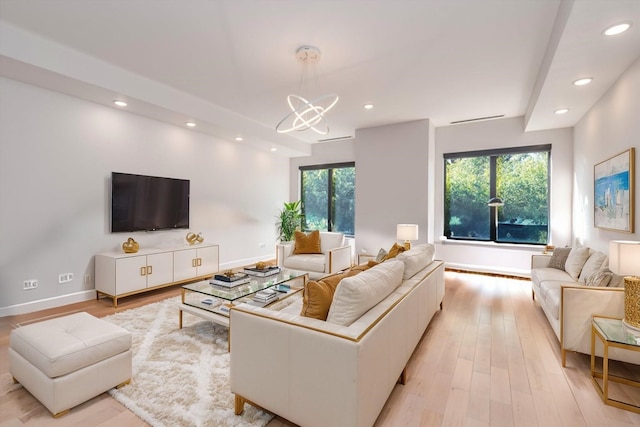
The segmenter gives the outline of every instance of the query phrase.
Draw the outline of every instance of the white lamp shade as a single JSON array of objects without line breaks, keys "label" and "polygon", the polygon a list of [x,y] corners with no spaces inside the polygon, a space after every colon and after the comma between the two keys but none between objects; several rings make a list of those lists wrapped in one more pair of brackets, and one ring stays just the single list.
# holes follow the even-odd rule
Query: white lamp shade
[{"label": "white lamp shade", "polygon": [[610,241],[609,248],[609,269],[616,274],[622,276],[640,276],[640,241]]},{"label": "white lamp shade", "polygon": [[397,239],[400,240],[409,241],[414,240],[418,240],[418,224],[397,224]]}]

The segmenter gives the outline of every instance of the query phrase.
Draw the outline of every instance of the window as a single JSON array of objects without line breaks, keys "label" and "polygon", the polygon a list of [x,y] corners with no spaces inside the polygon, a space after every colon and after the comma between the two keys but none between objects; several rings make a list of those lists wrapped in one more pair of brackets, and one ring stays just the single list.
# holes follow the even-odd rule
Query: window
[{"label": "window", "polygon": [[[549,183],[550,145],[460,153],[449,153],[444,155],[445,172],[444,235],[450,239],[490,241],[510,243],[546,244],[548,240],[549,224]],[[486,202],[493,197],[498,197],[504,200],[504,207],[489,207]]]},{"label": "window", "polygon": [[355,234],[354,224],[355,206],[355,162],[337,164],[309,166],[300,167],[301,175],[301,189],[302,211],[304,215],[304,230],[338,231],[351,236]]}]

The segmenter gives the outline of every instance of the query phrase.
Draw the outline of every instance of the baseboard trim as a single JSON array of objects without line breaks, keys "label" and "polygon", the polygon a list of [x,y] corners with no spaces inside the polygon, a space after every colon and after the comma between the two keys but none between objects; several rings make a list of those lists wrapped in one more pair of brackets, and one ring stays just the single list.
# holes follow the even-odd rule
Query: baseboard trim
[{"label": "baseboard trim", "polygon": [[508,269],[504,268],[488,266],[471,265],[455,263],[451,263],[445,262],[445,269],[448,271],[464,272],[494,276],[530,280],[531,277],[530,270]]},{"label": "baseboard trim", "polygon": [[34,301],[14,305],[6,307],[0,307],[0,317],[19,315],[58,307],[70,304],[91,300],[96,298],[96,291],[92,289],[75,293]]}]

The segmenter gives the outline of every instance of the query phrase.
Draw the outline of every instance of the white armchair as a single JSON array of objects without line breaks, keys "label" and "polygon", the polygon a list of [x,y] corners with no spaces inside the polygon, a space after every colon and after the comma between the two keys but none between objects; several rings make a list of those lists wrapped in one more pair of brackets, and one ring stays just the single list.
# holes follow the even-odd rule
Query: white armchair
[{"label": "white armchair", "polygon": [[351,246],[346,243],[344,234],[336,232],[320,232],[321,254],[294,254],[295,242],[285,242],[276,246],[277,265],[281,267],[305,271],[309,272],[310,279],[315,279],[344,270],[351,267],[352,261]]}]

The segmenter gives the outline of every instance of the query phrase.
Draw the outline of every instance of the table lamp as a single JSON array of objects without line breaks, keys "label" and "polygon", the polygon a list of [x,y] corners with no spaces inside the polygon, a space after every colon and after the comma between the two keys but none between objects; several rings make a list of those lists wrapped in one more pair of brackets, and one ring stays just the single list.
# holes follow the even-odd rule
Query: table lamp
[{"label": "table lamp", "polygon": [[404,240],[404,244],[405,250],[410,250],[411,246],[410,240],[418,240],[418,224],[397,224],[397,240]]},{"label": "table lamp", "polygon": [[639,332],[640,330],[640,241],[610,241],[609,248],[609,269],[616,274],[624,277],[624,316],[623,323],[627,326]]}]

